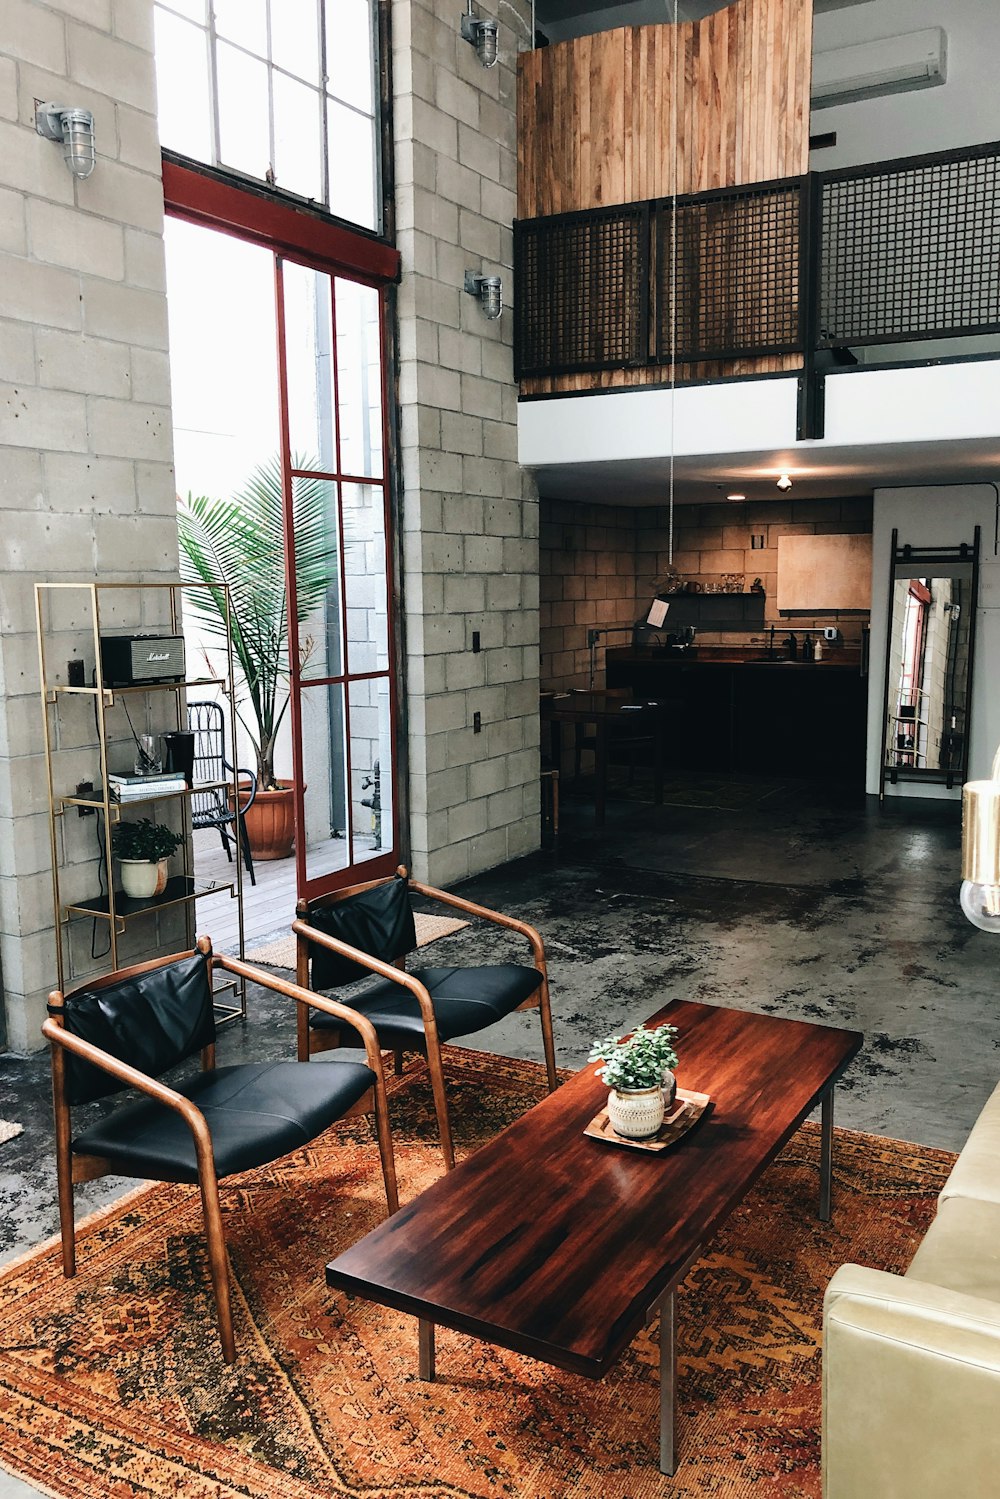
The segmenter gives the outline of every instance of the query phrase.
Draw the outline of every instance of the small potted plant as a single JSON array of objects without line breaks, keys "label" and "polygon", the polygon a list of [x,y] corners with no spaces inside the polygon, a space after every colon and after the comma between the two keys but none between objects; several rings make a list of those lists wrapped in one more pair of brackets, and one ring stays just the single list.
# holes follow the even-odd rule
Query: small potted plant
[{"label": "small potted plant", "polygon": [[156,824],[146,817],[136,822],[118,822],[112,830],[112,851],[120,863],[122,888],[126,896],[142,899],[161,894],[167,884],[167,859],[184,841],[183,837],[162,824]]},{"label": "small potted plant", "polygon": [[673,1043],[678,1028],[665,1024],[652,1031],[640,1025],[627,1037],[609,1036],[593,1044],[589,1061],[602,1060],[605,1065],[596,1071],[609,1088],[608,1114],[611,1125],[617,1134],[629,1139],[642,1139],[655,1134],[663,1121],[667,1104],[673,1101],[676,1085],[672,1070],[678,1062]]}]

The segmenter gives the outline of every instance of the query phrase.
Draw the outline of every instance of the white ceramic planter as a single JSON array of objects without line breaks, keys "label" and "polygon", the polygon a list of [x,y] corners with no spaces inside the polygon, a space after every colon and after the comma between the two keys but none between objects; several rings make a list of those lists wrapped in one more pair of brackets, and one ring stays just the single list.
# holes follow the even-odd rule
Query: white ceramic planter
[{"label": "white ceramic planter", "polygon": [[656,1086],[647,1089],[625,1092],[613,1090],[609,1093],[608,1108],[609,1120],[613,1129],[618,1135],[632,1139],[642,1139],[655,1134],[663,1120],[665,1111],[663,1086]]},{"label": "white ceramic planter", "polygon": [[122,888],[125,895],[137,899],[146,899],[162,893],[167,884],[167,859],[157,861],[120,859]]}]

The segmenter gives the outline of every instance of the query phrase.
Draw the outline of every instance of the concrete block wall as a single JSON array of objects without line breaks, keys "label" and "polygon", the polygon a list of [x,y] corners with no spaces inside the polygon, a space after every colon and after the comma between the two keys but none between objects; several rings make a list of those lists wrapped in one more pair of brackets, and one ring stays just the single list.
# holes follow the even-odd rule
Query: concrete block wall
[{"label": "concrete block wall", "polygon": [[[152,0],[106,0],[93,4],[7,0],[0,37],[0,444],[0,831],[0,949],[8,1046],[19,1051],[37,1048],[46,994],[56,981],[46,789],[32,588],[36,580],[160,580],[177,576],[162,230],[162,196],[154,111]],[[90,108],[95,114],[98,164],[88,181],[76,182],[63,162],[61,147],[35,134],[35,98]],[[94,666],[78,597],[57,621],[51,676],[65,682],[66,661],[81,651]],[[90,729],[76,714],[63,725],[61,777],[95,773],[97,757],[86,750]],[[75,822],[59,836],[69,863],[89,867],[93,876],[91,822]],[[136,941],[152,943],[156,934],[136,928]],[[157,622],[147,607],[141,622]]]},{"label": "concrete block wall", "polygon": [[[540,633],[543,688],[559,690],[588,687],[590,669],[589,630],[631,626],[637,617],[636,584],[636,542],[638,510],[621,507],[577,504],[565,501],[543,501],[540,534]],[[628,645],[631,640],[623,628],[600,638],[595,651],[595,685],[603,686],[606,647]]]},{"label": "concrete block wall", "polygon": [[533,481],[518,467],[510,310],[492,323],[462,286],[466,269],[503,276],[505,297],[512,295],[512,223],[516,209],[515,53],[530,40],[530,4],[480,5],[479,15],[499,18],[500,62],[488,71],[460,35],[461,8],[451,0],[396,0],[392,9],[397,240],[404,264],[398,301],[403,502],[405,677],[409,727],[411,860],[416,874],[446,884],[524,853],[539,844],[538,651],[538,503]]}]

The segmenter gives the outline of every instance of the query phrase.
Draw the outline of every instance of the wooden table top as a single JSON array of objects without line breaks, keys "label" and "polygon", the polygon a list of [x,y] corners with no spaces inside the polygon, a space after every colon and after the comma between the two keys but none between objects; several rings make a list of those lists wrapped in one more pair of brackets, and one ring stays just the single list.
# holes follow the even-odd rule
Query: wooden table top
[{"label": "wooden table top", "polygon": [[607,1090],[589,1065],[330,1264],[328,1284],[594,1378],[604,1374],[635,1335],[655,1301],[677,1281],[694,1251],[707,1242],[861,1047],[863,1037],[856,1032],[677,1000],[653,1015],[650,1025],[668,1022],[678,1027],[679,1084],[711,1095],[714,1105],[688,1136],[664,1153],[637,1152],[583,1136],[584,1128],[606,1101]]}]

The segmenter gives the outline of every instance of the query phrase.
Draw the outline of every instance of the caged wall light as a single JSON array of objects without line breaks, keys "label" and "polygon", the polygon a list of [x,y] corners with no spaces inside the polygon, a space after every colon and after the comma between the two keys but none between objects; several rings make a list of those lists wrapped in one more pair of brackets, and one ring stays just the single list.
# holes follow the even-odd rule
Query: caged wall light
[{"label": "caged wall light", "polygon": [[468,9],[461,19],[461,36],[475,47],[480,63],[487,68],[492,68],[498,62],[498,21],[489,19],[478,19],[473,12],[473,0],[468,0]]},{"label": "caged wall light", "polygon": [[96,161],[94,119],[92,111],[36,101],[36,132],[44,138],[62,142],[64,158],[71,173],[79,180],[85,180],[93,172]]},{"label": "caged wall light", "polygon": [[499,275],[486,276],[467,269],[465,273],[464,290],[479,299],[486,319],[497,320],[502,314],[502,281]]}]

